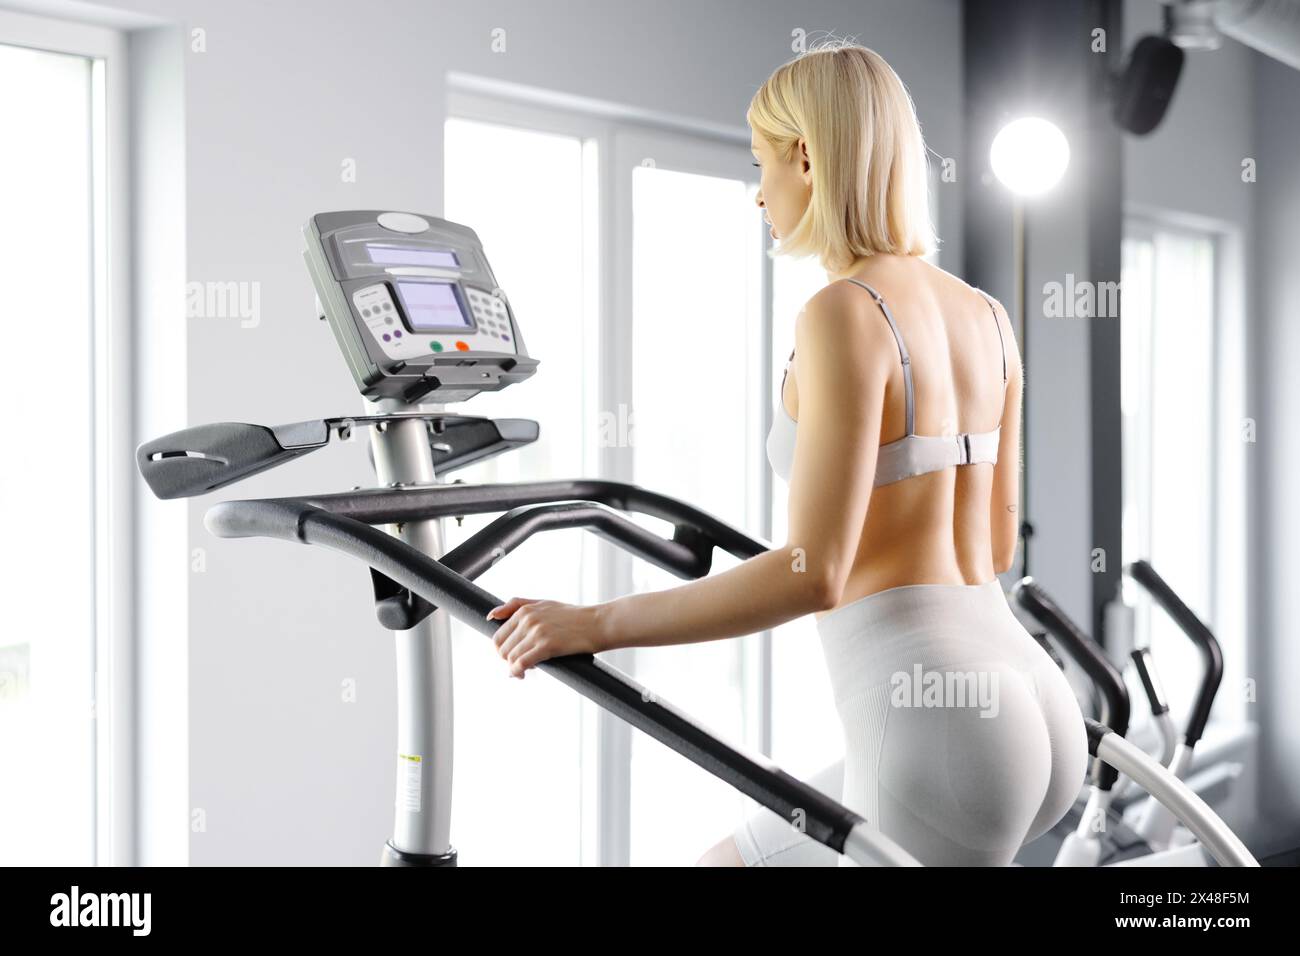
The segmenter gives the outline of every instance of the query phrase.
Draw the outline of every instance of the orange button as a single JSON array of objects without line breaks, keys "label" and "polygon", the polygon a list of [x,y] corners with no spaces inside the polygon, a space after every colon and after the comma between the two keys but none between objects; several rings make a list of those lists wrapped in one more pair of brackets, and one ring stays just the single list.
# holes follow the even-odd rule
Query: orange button
[{"label": "orange button", "polygon": [[465,342],[460,340],[456,340],[455,345],[456,349],[462,351],[466,351],[470,350],[470,346]]}]

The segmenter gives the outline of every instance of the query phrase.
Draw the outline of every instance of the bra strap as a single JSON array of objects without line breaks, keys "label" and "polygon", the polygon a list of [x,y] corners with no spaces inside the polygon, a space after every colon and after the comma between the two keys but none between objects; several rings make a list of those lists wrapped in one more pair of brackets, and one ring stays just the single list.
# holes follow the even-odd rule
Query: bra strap
[{"label": "bra strap", "polygon": [[857,285],[869,292],[884,313],[898,346],[904,379],[905,395],[905,414],[906,436],[914,436],[914,393],[910,357],[893,315],[880,294],[871,286],[860,280],[851,277],[846,280]]},{"label": "bra strap", "polygon": [[982,290],[977,290],[980,295],[985,298],[992,312],[996,328],[998,332],[1002,358],[1004,385],[1007,384],[1008,378],[1007,364],[1005,346],[1005,342],[995,307],[991,298]]}]

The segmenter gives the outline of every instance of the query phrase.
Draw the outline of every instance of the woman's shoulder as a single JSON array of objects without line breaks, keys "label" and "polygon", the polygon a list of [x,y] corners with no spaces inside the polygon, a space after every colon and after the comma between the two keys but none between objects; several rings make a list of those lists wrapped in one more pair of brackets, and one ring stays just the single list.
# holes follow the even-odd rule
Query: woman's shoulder
[{"label": "woman's shoulder", "polygon": [[846,281],[835,281],[822,288],[806,302],[795,323],[796,351],[818,342],[831,350],[842,349],[850,353],[870,354],[876,351],[876,346],[888,345],[892,340],[888,325],[884,322],[870,321],[872,314],[879,316],[879,307],[873,298],[861,287]]}]

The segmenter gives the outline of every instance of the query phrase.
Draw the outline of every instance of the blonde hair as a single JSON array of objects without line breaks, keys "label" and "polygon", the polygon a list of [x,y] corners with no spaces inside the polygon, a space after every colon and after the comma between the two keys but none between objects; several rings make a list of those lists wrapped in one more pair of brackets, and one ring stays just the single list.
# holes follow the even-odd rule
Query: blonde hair
[{"label": "blonde hair", "polygon": [[856,44],[835,40],[818,45],[778,68],[754,95],[746,115],[749,122],[787,163],[795,156],[800,137],[806,140],[813,180],[809,206],[795,228],[782,241],[777,253],[798,256],[817,256],[824,268],[839,272],[860,257],[876,253],[923,256],[933,252],[937,242],[929,210],[927,153],[913,103],[902,81],[878,53]]}]

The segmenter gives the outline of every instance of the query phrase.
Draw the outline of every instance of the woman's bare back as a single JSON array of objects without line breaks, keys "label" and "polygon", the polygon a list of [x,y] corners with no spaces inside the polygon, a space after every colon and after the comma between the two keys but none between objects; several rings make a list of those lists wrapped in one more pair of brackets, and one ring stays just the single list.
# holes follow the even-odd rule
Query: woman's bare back
[{"label": "woman's bare back", "polygon": [[[872,491],[867,516],[840,605],[891,587],[918,583],[979,584],[1008,569],[1014,557],[1018,520],[1021,367],[1018,350],[1004,309],[990,310],[989,302],[965,282],[916,257],[876,256],[852,276],[871,285],[888,304],[910,356],[914,393],[915,434],[936,436],[1001,429],[998,463],[951,467],[878,486]],[[859,305],[851,305],[845,321],[880,323],[887,333],[880,342],[895,352],[881,416],[880,446],[906,434],[903,368],[881,309],[866,290],[861,290]],[[798,382],[793,364],[781,396],[791,417],[798,419]],[[1003,376],[1004,346],[1007,378]]]}]

